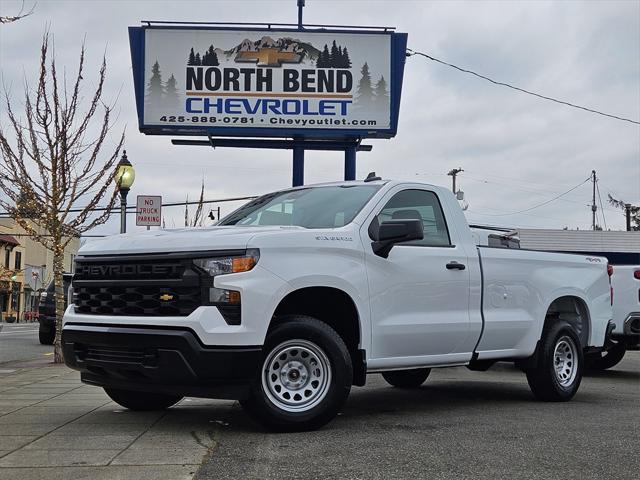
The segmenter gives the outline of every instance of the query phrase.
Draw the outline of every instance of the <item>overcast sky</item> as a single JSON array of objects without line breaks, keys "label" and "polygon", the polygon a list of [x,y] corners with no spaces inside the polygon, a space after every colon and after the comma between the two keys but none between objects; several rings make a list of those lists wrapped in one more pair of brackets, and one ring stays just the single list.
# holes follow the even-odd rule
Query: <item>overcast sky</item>
[{"label": "overcast sky", "polygon": [[[415,180],[450,186],[449,169],[463,166],[459,181],[469,204],[467,219],[476,223],[511,226],[590,229],[591,188],[588,183],[551,204],[520,214],[509,214],[542,203],[582,182],[596,169],[608,228],[624,229],[623,215],[606,204],[606,194],[640,205],[640,126],[548,102],[492,84],[419,57],[410,57],[406,63],[398,133],[394,139],[368,141],[374,151],[358,154],[357,177],[362,178],[371,170],[386,178]],[[494,2],[334,0],[306,0],[305,23],[393,26],[409,35],[409,47],[522,88],[640,121],[640,1],[634,1]],[[136,169],[136,180],[130,195],[162,195],[165,202],[197,198],[203,177],[207,199],[260,194],[291,185],[291,152],[171,146],[170,137],[148,136],[138,133],[127,29],[143,20],[266,22],[297,22],[296,0],[268,1],[154,1],[150,0],[72,1],[38,0],[33,16],[0,27],[0,57],[2,77],[15,94],[21,92],[23,75],[33,79],[43,30],[50,25],[59,64],[73,69],[84,36],[90,60],[86,76],[90,86],[96,76],[98,59],[106,48],[108,64],[107,99],[118,98],[119,128],[126,128],[126,150]],[[342,180],[344,159],[341,153],[307,152],[305,183]],[[182,226],[184,211],[180,208],[164,209],[168,225]],[[20,10],[21,1],[1,0],[0,13],[8,16]],[[117,217],[92,233],[116,233],[119,225]],[[231,212],[232,204],[221,204],[223,214]]]}]

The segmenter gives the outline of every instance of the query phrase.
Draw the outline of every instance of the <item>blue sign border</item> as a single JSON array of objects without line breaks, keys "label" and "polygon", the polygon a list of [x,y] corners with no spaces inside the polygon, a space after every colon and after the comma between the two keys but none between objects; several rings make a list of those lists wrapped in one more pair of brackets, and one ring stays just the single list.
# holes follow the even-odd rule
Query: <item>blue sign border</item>
[{"label": "blue sign border", "polygon": [[150,26],[129,27],[129,36],[139,132],[150,135],[174,135],[244,137],[282,137],[328,139],[393,138],[397,131],[408,34],[389,31],[377,31],[338,29],[307,29],[303,32],[320,33],[347,33],[365,35],[389,35],[391,39],[390,125],[389,129],[325,129],[279,128],[262,127],[254,128],[222,127],[201,127],[193,125],[177,126],[169,126],[145,125],[143,120],[144,100],[144,74],[145,30],[150,29],[217,30],[301,33],[299,29],[285,28],[270,29],[265,28],[191,26]]}]

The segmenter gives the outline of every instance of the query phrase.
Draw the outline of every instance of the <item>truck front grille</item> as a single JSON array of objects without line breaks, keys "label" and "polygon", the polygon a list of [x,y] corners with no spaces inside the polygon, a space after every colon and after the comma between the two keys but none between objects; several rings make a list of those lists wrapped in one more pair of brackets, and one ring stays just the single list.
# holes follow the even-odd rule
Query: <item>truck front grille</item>
[{"label": "truck front grille", "polygon": [[[178,252],[158,254],[136,254],[81,256],[76,259],[75,271],[72,283],[74,295],[73,300],[76,313],[92,315],[162,317],[173,316],[188,316],[202,305],[212,305],[209,301],[209,291],[213,284],[213,278],[193,263],[195,258],[244,255],[247,251],[241,250]],[[229,324],[240,324],[240,307],[228,307],[223,315]]]},{"label": "truck front grille", "polygon": [[150,254],[146,255],[132,255],[79,257],[76,261],[75,273],[72,281],[74,295],[73,302],[77,313],[93,315],[161,317],[172,316],[188,316],[203,303],[203,290],[207,291],[213,280],[196,268],[192,259],[184,254]]},{"label": "truck front grille", "polygon": [[79,313],[99,315],[146,316],[189,316],[201,303],[201,290],[199,285],[193,286],[164,287],[150,285],[128,286],[123,281],[115,285],[95,286],[76,285],[74,282],[74,297],[75,311]]}]

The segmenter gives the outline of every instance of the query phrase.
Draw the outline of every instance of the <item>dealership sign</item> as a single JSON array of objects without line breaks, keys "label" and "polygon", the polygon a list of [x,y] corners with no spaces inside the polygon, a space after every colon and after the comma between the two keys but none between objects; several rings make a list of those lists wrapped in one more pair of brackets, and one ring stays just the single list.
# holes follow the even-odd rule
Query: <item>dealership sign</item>
[{"label": "dealership sign", "polygon": [[129,28],[136,97],[140,130],[147,134],[258,136],[287,136],[325,138],[393,137],[396,133],[407,35],[388,31],[314,31],[147,26]]}]

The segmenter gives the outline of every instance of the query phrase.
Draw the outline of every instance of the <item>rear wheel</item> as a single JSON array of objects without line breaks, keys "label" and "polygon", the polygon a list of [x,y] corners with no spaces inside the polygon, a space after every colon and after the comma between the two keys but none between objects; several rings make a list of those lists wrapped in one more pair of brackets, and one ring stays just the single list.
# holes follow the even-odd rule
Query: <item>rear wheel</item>
[{"label": "rear wheel", "polygon": [[603,351],[587,356],[587,368],[594,370],[605,370],[618,364],[623,358],[626,352],[626,345],[621,341],[612,341]]},{"label": "rear wheel", "polygon": [[39,327],[39,342],[44,345],[51,345],[54,343],[55,335],[55,328],[52,327],[48,328],[45,327],[41,324]]},{"label": "rear wheel", "polygon": [[272,430],[281,431],[300,431],[316,429],[324,425],[334,418],[346,400],[350,391],[353,376],[351,358],[343,339],[328,325],[311,317],[295,315],[287,317],[268,334],[264,348],[264,362],[253,383],[249,398],[241,402],[242,406],[253,419]]},{"label": "rear wheel", "polygon": [[430,368],[425,368],[421,369],[417,369],[383,372],[382,375],[385,380],[392,386],[400,388],[416,388],[422,385],[429,375],[431,370]]},{"label": "rear wheel", "polygon": [[528,382],[532,392],[537,399],[545,401],[568,401],[575,395],[581,382],[583,366],[583,355],[580,342],[573,328],[565,322],[560,322],[545,328],[538,353],[537,365],[526,372]]},{"label": "rear wheel", "polygon": [[144,392],[116,389],[105,387],[104,390],[111,399],[120,405],[128,409],[136,411],[146,411],[163,410],[173,405],[181,400],[183,396],[162,394],[149,392]]}]

